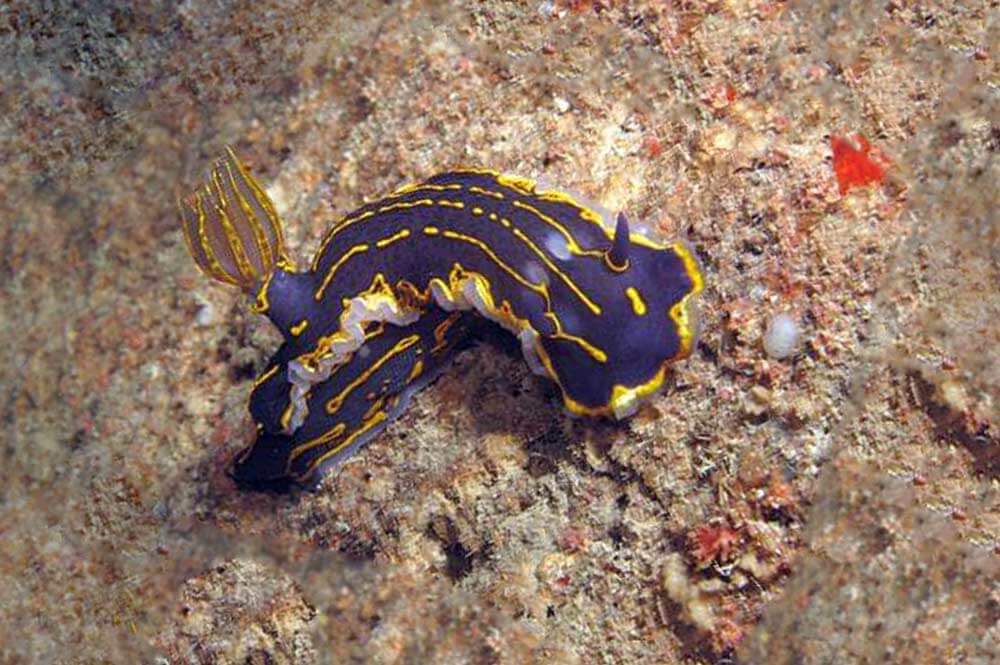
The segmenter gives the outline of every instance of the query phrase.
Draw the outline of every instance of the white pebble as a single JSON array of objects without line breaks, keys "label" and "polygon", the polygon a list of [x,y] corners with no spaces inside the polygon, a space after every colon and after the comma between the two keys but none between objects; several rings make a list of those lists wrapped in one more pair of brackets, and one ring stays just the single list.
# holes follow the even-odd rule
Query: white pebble
[{"label": "white pebble", "polygon": [[801,333],[797,319],[786,313],[779,313],[770,318],[764,336],[763,343],[764,349],[768,356],[777,359],[783,359],[792,356],[798,349]]},{"label": "white pebble", "polygon": [[215,313],[213,305],[210,303],[206,302],[197,310],[195,317],[196,324],[200,326],[207,326],[212,324],[215,319]]}]

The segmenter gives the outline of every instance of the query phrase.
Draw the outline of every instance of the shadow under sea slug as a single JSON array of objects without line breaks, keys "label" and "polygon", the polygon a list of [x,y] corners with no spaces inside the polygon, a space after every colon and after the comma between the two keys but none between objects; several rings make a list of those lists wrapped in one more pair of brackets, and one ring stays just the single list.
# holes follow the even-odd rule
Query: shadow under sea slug
[{"label": "shadow under sea slug", "polygon": [[243,486],[316,481],[322,469],[340,462],[398,417],[411,395],[446,367],[456,345],[466,336],[476,313],[516,334],[530,368],[559,385],[565,407],[571,414],[623,418],[634,413],[639,403],[662,387],[670,363],[691,354],[696,330],[694,298],[704,286],[696,258],[684,243],[660,244],[630,230],[625,214],[611,216],[565,192],[542,188],[533,181],[484,169],[462,169],[439,174],[358,208],[330,227],[308,271],[296,271],[285,253],[281,222],[272,203],[231,149],[226,151],[198,190],[181,202],[182,223],[190,254],[206,276],[241,288],[252,297],[252,309],[269,317],[286,339],[254,385],[249,408],[258,430],[257,440],[238,457],[232,475]]}]

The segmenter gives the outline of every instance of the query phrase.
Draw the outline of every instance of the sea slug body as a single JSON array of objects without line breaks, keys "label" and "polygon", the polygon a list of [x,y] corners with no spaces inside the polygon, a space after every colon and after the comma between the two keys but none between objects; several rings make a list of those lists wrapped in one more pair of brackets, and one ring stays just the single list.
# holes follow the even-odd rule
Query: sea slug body
[{"label": "sea slug body", "polygon": [[285,254],[281,222],[263,190],[231,150],[218,161],[201,188],[181,204],[183,226],[192,258],[209,277],[241,287],[253,297],[253,309],[268,316],[286,340],[255,384],[249,407],[258,428],[258,440],[237,459],[233,477],[245,484],[316,480],[321,470],[344,459],[400,413],[412,393],[440,372],[478,314],[516,334],[530,367],[559,385],[566,410],[575,415],[626,417],[663,384],[669,364],[691,353],[696,331],[694,298],[704,286],[696,258],[684,243],[660,244],[631,231],[623,213],[612,220],[576,197],[554,189],[543,189],[530,180],[483,169],[465,169],[442,173],[367,204],[344,217],[329,229],[308,271],[296,272]]},{"label": "sea slug body", "polygon": [[288,479],[303,482],[318,479],[317,469],[345,458],[380,432],[405,409],[411,395],[436,377],[449,364],[455,348],[466,336],[474,318],[471,313],[446,311],[433,306],[414,324],[402,327],[379,323],[370,327],[363,345],[323,381],[313,385],[304,398],[306,415],[301,422],[288,423],[294,386],[287,379],[288,360],[280,350],[272,369],[265,370],[250,397],[250,411],[258,427],[257,442],[238,457],[235,469],[236,477],[246,484],[279,484]]}]

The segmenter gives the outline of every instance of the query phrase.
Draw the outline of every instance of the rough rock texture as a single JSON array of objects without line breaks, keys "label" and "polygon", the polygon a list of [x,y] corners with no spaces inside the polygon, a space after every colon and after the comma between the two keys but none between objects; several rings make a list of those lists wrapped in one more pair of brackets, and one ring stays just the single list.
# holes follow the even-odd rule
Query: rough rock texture
[{"label": "rough rock texture", "polygon": [[811,550],[795,561],[795,573],[780,598],[769,607],[753,638],[742,652],[747,662],[776,663],[825,662],[990,663],[996,660],[1000,634],[1000,563],[995,552],[962,538],[952,519],[914,505],[919,494],[912,484],[903,479],[877,475],[866,465],[853,461],[831,463],[817,486],[816,499],[806,537]]},{"label": "rough rock texture", "polygon": [[317,661],[306,628],[316,613],[303,599],[300,590],[283,574],[272,571],[252,560],[239,559],[217,564],[209,573],[186,580],[179,592],[179,615],[157,639],[156,644],[166,655],[168,662],[312,663]]},{"label": "rough rock texture", "polygon": [[[119,3],[15,0],[0,7],[0,377],[3,461],[0,482],[0,663],[607,663],[990,662],[1000,635],[1000,424],[1000,268],[997,2],[771,2],[767,1],[321,2],[317,0]],[[244,405],[252,377],[277,345],[278,336],[233,293],[202,279],[185,253],[174,203],[226,144],[232,144],[268,188],[286,222],[291,253],[304,265],[328,225],[362,201],[450,166],[473,163],[548,180],[630,212],[656,235],[688,238],[706,267],[701,340],[692,359],[677,366],[667,391],[625,423],[573,421],[561,414],[552,386],[533,376],[509,345],[485,343],[460,354],[453,370],[419,396],[405,416],[311,493],[249,494],[235,490],[224,469],[253,432]],[[769,360],[761,342],[769,318],[783,311],[797,318],[803,338],[798,354]]]}]

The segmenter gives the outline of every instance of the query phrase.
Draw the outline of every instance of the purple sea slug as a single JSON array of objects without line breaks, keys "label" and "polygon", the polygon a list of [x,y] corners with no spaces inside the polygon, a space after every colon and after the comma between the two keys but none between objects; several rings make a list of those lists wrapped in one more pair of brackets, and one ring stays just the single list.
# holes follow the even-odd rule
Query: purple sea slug
[{"label": "purple sea slug", "polygon": [[269,317],[285,340],[253,387],[249,408],[258,430],[256,441],[238,457],[232,475],[248,487],[316,480],[320,470],[346,458],[398,416],[413,393],[441,372],[478,317],[484,317],[516,335],[530,368],[558,384],[565,408],[572,414],[623,418],[632,415],[641,401],[661,388],[670,363],[691,354],[696,329],[694,297],[704,288],[697,259],[684,243],[661,244],[630,230],[625,214],[614,216],[563,191],[543,188],[533,181],[484,169],[453,170],[405,187],[353,211],[330,228],[308,270],[297,271],[285,253],[281,222],[267,195],[232,151],[227,150],[198,190],[181,202],[182,223],[191,256],[208,277],[239,287],[252,297],[252,309]]}]

